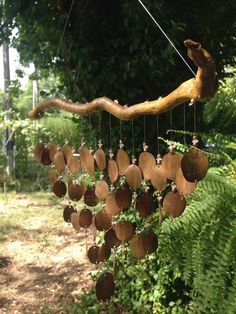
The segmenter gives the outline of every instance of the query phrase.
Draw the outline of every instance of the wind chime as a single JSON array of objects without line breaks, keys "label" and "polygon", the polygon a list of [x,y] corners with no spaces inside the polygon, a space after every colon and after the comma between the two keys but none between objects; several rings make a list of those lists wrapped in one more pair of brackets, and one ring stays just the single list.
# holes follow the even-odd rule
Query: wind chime
[{"label": "wind chime", "polygon": [[[186,206],[186,196],[191,194],[195,189],[198,182],[204,178],[208,169],[208,161],[206,153],[199,149],[197,137],[193,136],[192,145],[189,151],[183,155],[176,152],[173,144],[169,145],[168,152],[161,157],[159,150],[159,139],[158,144],[158,155],[154,157],[148,150],[144,134],[143,151],[139,156],[135,156],[134,142],[133,143],[132,157],[127,154],[121,136],[118,150],[113,152],[111,142],[111,114],[122,120],[131,120],[132,132],[132,137],[134,141],[134,118],[144,115],[144,133],[145,131],[145,115],[157,115],[157,136],[159,136],[159,114],[168,111],[182,103],[189,102],[195,106],[197,102],[205,102],[213,97],[217,89],[217,76],[213,59],[208,52],[201,47],[200,43],[188,39],[184,43],[188,50],[188,56],[196,65],[198,69],[195,77],[183,83],[175,90],[165,97],[131,106],[121,106],[117,101],[113,101],[106,97],[98,98],[89,103],[83,104],[71,103],[61,99],[54,99],[40,103],[29,115],[32,119],[41,117],[44,110],[55,107],[80,115],[89,115],[97,110],[104,110],[110,113],[110,147],[108,151],[104,150],[101,137],[94,153],[91,147],[87,147],[85,142],[82,138],[80,147],[77,151],[67,143],[61,148],[54,143],[36,145],[34,152],[35,159],[47,167],[53,193],[59,198],[69,197],[69,202],[62,213],[65,221],[71,223],[75,230],[85,229],[86,235],[88,230],[92,230],[94,237],[94,244],[86,250],[89,261],[95,265],[107,261],[116,250],[118,246],[128,244],[131,255],[138,260],[156,251],[158,244],[156,230],[150,227],[148,222],[144,228],[142,222],[139,226],[140,219],[150,221],[153,212],[158,208],[160,224],[163,215],[167,215],[174,219],[182,215]],[[99,301],[107,301],[111,298],[115,290],[115,278],[112,272],[105,271],[98,279],[96,285],[96,294]],[[103,242],[100,246],[96,242],[96,232],[102,232]],[[126,219],[126,213],[132,213],[134,220]],[[79,210],[77,201],[85,203]],[[88,176],[91,184],[86,183]],[[101,125],[101,114],[99,120]]]}]

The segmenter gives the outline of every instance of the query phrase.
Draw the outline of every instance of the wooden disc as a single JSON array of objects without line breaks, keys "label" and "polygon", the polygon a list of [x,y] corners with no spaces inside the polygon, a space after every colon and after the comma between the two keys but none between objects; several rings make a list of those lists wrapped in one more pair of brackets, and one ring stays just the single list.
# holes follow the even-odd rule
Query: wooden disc
[{"label": "wooden disc", "polygon": [[179,193],[185,196],[188,195],[190,195],[195,189],[197,185],[196,182],[191,182],[187,181],[183,175],[183,173],[181,168],[181,166],[177,172],[175,181],[176,187]]},{"label": "wooden disc", "polygon": [[162,165],[156,165],[152,170],[151,178],[151,182],[154,188],[159,191],[164,191],[166,189],[167,185],[167,180],[164,174]]},{"label": "wooden disc", "polygon": [[92,213],[89,209],[86,208],[82,209],[79,213],[79,223],[80,227],[85,228],[87,228],[91,226],[93,217]]},{"label": "wooden disc", "polygon": [[102,210],[95,214],[94,219],[94,224],[97,230],[101,231],[108,230],[112,225],[112,216],[105,211],[106,210]]},{"label": "wooden disc", "polygon": [[62,152],[64,156],[65,161],[67,165],[69,164],[73,155],[73,151],[71,146],[68,144],[64,145],[62,148]]},{"label": "wooden disc", "polygon": [[141,217],[145,218],[152,214],[154,210],[154,207],[153,198],[151,194],[144,193],[138,198],[137,202],[136,207]]},{"label": "wooden disc", "polygon": [[176,174],[181,164],[181,161],[182,155],[179,154],[174,152],[169,152],[163,156],[162,163],[163,173],[167,179],[174,180],[176,176]]},{"label": "wooden disc", "polygon": [[95,188],[95,193],[99,200],[105,200],[109,193],[109,187],[105,180],[101,180],[97,182]]},{"label": "wooden disc", "polygon": [[58,180],[58,171],[54,168],[50,168],[48,171],[48,173],[49,179],[52,185]]},{"label": "wooden disc", "polygon": [[59,172],[63,172],[65,169],[65,164],[66,166],[64,155],[62,151],[60,150],[58,150],[54,156],[53,162],[54,162],[55,167]]},{"label": "wooden disc", "polygon": [[98,204],[99,200],[95,193],[95,187],[89,187],[84,194],[84,201],[87,206],[96,206]]},{"label": "wooden disc", "polygon": [[97,279],[95,290],[96,292],[96,296],[99,301],[101,301],[105,302],[110,300],[113,295],[115,291],[115,285],[113,273],[105,272]]},{"label": "wooden disc", "polygon": [[93,177],[95,172],[94,171],[94,157],[89,151],[89,153],[86,160],[86,170],[88,174],[92,177]]},{"label": "wooden disc", "polygon": [[150,228],[145,230],[142,232],[143,242],[144,240],[144,245],[146,253],[146,254],[150,254],[156,251],[158,246],[158,242],[157,235],[153,232],[154,231]]},{"label": "wooden disc", "polygon": [[52,163],[52,160],[50,159],[49,150],[47,147],[44,147],[41,154],[41,162],[43,165],[48,166]]},{"label": "wooden disc", "polygon": [[125,175],[127,169],[130,164],[129,156],[127,154],[123,149],[119,149],[117,153],[117,155],[116,159],[118,167],[119,175],[123,176],[124,175]]},{"label": "wooden disc", "polygon": [[106,165],[106,157],[104,152],[102,148],[97,149],[94,155],[94,158],[97,166],[100,171],[103,171],[105,169]]},{"label": "wooden disc", "polygon": [[186,201],[183,195],[182,197],[178,192],[168,192],[165,197],[163,203],[163,212],[167,214],[174,218],[175,218],[181,215],[183,212],[186,206]]},{"label": "wooden disc", "polygon": [[99,262],[103,262],[109,259],[109,258],[111,254],[111,249],[106,243],[105,241],[101,246],[99,250],[98,257]]},{"label": "wooden disc", "polygon": [[143,238],[142,234],[137,234],[131,239],[130,244],[131,255],[136,258],[138,259],[142,259],[147,253],[147,249],[146,251],[144,237]]},{"label": "wooden disc", "polygon": [[41,162],[41,158],[42,152],[44,148],[44,145],[40,143],[38,144],[34,147],[33,155],[34,153],[34,159],[39,162]]},{"label": "wooden disc", "polygon": [[118,170],[118,166],[116,161],[112,159],[109,159],[108,162],[108,176],[111,182],[111,183],[115,183],[117,179],[119,174]]},{"label": "wooden disc", "polygon": [[156,161],[154,157],[151,153],[147,152],[142,152],[139,157],[138,164],[143,176],[144,180],[150,180],[151,178],[152,173],[152,169],[156,166]]},{"label": "wooden disc", "polygon": [[122,220],[115,224],[114,229],[117,237],[120,241],[125,242],[129,241],[133,236],[134,234],[134,228],[133,223]]},{"label": "wooden disc", "polygon": [[79,214],[76,212],[72,212],[70,217],[71,223],[74,229],[78,231],[80,229],[79,218]]},{"label": "wooden disc", "polygon": [[95,245],[91,246],[88,250],[87,254],[89,261],[93,264],[98,264],[99,262],[99,250],[100,250],[99,246]]},{"label": "wooden disc", "polygon": [[129,186],[136,189],[140,187],[142,180],[142,175],[141,171],[138,166],[137,166],[133,164],[129,166],[128,167],[125,174],[126,180]]},{"label": "wooden disc", "polygon": [[207,173],[209,165],[208,164],[208,159],[206,154],[202,151],[196,149],[184,154],[184,155],[181,162],[181,166],[183,174],[186,180],[190,182],[199,181],[203,179]]},{"label": "wooden disc", "polygon": [[67,191],[66,185],[63,181],[59,180],[57,181],[53,184],[52,190],[57,197],[61,198],[65,196]]},{"label": "wooden disc", "polygon": [[74,156],[72,156],[69,164],[68,165],[68,166],[70,173],[74,175],[78,173],[80,169],[80,159],[78,157]]},{"label": "wooden disc", "polygon": [[118,215],[120,214],[122,209],[118,205],[116,201],[115,193],[114,192],[110,192],[112,193],[109,193],[106,199],[105,208],[106,212],[111,215],[113,216]]},{"label": "wooden disc", "polygon": [[120,188],[115,192],[115,195],[116,201],[119,207],[123,210],[124,210],[128,209],[131,205],[132,200],[132,196],[130,190],[124,186]]},{"label": "wooden disc", "polygon": [[66,222],[70,222],[71,220],[71,215],[72,213],[76,213],[76,211],[74,207],[70,205],[69,205],[65,207],[63,211],[63,217],[65,221]]},{"label": "wooden disc", "polygon": [[121,242],[117,237],[114,229],[113,228],[112,226],[111,228],[106,231],[104,237],[104,239],[106,243],[110,248],[117,247],[121,244]]},{"label": "wooden disc", "polygon": [[81,185],[72,183],[68,187],[68,195],[71,200],[75,201],[79,201],[83,195],[84,190],[82,185],[81,187]]},{"label": "wooden disc", "polygon": [[88,171],[87,170],[86,165],[87,167],[86,162],[87,158],[89,158],[91,154],[90,153],[89,149],[87,147],[83,146],[84,147],[81,147],[79,151],[80,155],[80,157],[81,167],[84,172]]},{"label": "wooden disc", "polygon": [[58,151],[57,146],[56,144],[51,143],[47,145],[49,150],[49,155],[51,160],[54,161],[54,157],[57,152]]}]

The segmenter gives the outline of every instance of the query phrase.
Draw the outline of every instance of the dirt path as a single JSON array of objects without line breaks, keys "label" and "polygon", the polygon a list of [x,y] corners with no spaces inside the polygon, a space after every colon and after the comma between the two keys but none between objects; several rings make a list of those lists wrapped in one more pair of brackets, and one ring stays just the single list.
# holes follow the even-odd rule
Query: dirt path
[{"label": "dirt path", "polygon": [[[40,195],[36,197],[31,195],[16,194],[9,197],[7,206],[4,206],[3,200],[0,200],[1,211],[0,216],[0,313],[5,313],[9,314],[14,313],[68,313],[67,305],[78,302],[83,289],[89,289],[92,285],[90,277],[91,271],[95,270],[88,262],[85,254],[86,248],[85,234],[83,230],[77,232],[70,226],[64,222],[62,216],[63,204],[56,204],[54,199],[50,199],[50,195]],[[92,240],[88,238],[88,243]]]}]

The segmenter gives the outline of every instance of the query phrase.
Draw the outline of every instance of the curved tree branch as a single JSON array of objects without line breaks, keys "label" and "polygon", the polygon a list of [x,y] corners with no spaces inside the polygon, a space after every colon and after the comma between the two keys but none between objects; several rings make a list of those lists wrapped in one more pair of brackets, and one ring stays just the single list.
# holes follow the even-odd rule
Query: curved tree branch
[{"label": "curved tree branch", "polygon": [[165,97],[152,101],[147,101],[130,106],[131,107],[122,106],[116,102],[106,97],[100,97],[86,104],[74,103],[58,98],[42,102],[37,105],[35,109],[28,113],[29,118],[39,118],[45,109],[58,108],[79,115],[87,115],[97,110],[105,110],[118,118],[124,120],[130,120],[146,114],[153,115],[162,113],[168,111],[177,106],[187,101],[200,102],[205,102],[213,98],[218,88],[218,77],[215,71],[215,64],[213,59],[209,53],[204,49],[202,48],[200,43],[190,40],[186,40],[184,43],[188,50],[188,56],[195,64],[198,68],[195,78],[193,78],[184,82],[177,88]]}]

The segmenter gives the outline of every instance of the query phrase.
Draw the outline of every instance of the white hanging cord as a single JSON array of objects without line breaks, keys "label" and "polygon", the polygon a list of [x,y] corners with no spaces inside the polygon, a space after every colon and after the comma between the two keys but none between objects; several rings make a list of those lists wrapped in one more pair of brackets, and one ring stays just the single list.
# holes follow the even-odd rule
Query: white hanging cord
[{"label": "white hanging cord", "polygon": [[195,77],[195,73],[189,65],[185,59],[181,54],[177,48],[175,47],[174,43],[173,43],[165,32],[160,25],[155,19],[148,9],[147,8],[143,3],[141,0],[138,0],[138,1],[142,6],[147,13],[151,18],[160,30],[162,33],[166,38],[172,46],[183,61]]}]

